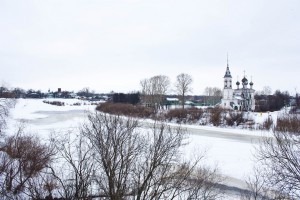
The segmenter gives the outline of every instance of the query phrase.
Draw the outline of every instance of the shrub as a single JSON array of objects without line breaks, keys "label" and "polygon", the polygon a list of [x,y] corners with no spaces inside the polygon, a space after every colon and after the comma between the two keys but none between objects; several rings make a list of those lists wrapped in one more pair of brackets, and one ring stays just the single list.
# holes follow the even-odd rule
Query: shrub
[{"label": "shrub", "polygon": [[191,122],[195,122],[199,120],[203,117],[204,112],[203,109],[193,108],[189,108],[187,109],[188,113],[188,121]]},{"label": "shrub", "polygon": [[225,119],[227,125],[230,126],[235,126],[233,125],[239,126],[240,124],[245,122],[244,115],[244,113],[242,112],[233,111],[229,111],[228,115]]},{"label": "shrub", "polygon": [[[54,150],[49,146],[41,143],[39,138],[36,136],[26,135],[22,133],[22,126],[17,134],[11,136],[5,137],[3,142],[0,147],[0,199],[27,199],[24,195],[29,195],[32,184],[38,182],[39,178],[43,174],[43,170],[52,162],[52,158],[54,154]],[[41,191],[41,188],[37,189]]]},{"label": "shrub", "polygon": [[300,134],[300,119],[298,115],[294,114],[288,114],[290,115],[278,117],[277,119],[277,123],[275,129],[275,131],[281,132],[285,132],[292,133],[298,135]]},{"label": "shrub", "polygon": [[154,110],[153,109],[141,106],[136,106],[129,104],[116,103],[112,103],[106,102],[108,103],[103,103],[97,106],[96,109],[97,110],[106,113],[118,115],[124,115],[134,117],[142,117],[142,118],[146,117],[150,117],[154,114]]},{"label": "shrub", "polygon": [[64,102],[56,101],[46,101],[46,100],[42,102],[52,105],[61,106],[65,106],[65,103]]},{"label": "shrub", "polygon": [[265,130],[270,130],[271,129],[273,125],[273,121],[272,117],[269,116],[262,124],[260,128],[260,129]]},{"label": "shrub", "polygon": [[173,109],[168,111],[165,115],[165,119],[169,121],[176,120],[177,123],[181,123],[181,122],[185,123],[189,122],[190,123],[195,122],[199,120],[203,117],[203,113],[204,113],[202,109],[195,108],[191,108],[183,109],[179,108],[181,109]]},{"label": "shrub", "polygon": [[210,123],[211,123],[215,126],[220,126],[222,122],[222,114],[224,111],[224,109],[219,106],[217,106],[211,109],[210,110]]},{"label": "shrub", "polygon": [[187,119],[188,113],[189,112],[185,109],[171,109],[173,110],[169,110],[165,115],[166,120],[170,121],[175,120],[176,120],[177,123],[182,122],[184,122],[185,123]]}]

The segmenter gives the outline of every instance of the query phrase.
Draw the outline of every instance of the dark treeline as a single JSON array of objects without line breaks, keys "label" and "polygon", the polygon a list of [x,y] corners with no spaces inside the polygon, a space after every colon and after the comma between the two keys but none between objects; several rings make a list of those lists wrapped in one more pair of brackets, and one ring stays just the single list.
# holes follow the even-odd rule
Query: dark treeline
[{"label": "dark treeline", "polygon": [[42,92],[41,90],[37,90],[31,89],[25,90],[21,88],[14,88],[10,89],[4,86],[0,86],[0,98],[79,98],[77,97],[82,98],[94,99],[101,100],[99,99],[107,100],[107,98],[111,95],[109,94],[98,94],[88,88],[84,88],[78,91],[79,92],[68,91],[64,91],[59,88],[55,91]]},{"label": "dark treeline", "polygon": [[18,98],[22,96],[22,94],[26,94],[25,90],[18,88],[14,88],[13,90],[9,90],[9,89],[3,86],[1,86],[0,89],[0,98]]},{"label": "dark treeline", "polygon": [[290,106],[291,104],[291,98],[289,92],[285,91],[286,92],[281,92],[280,90],[276,90],[274,94],[272,95],[255,95],[256,105],[256,111],[261,112],[271,111],[276,111],[281,109],[285,106]]},{"label": "dark treeline", "polygon": [[112,99],[114,104],[115,103],[127,103],[135,105],[139,103],[140,103],[140,93],[136,92],[138,93],[127,93],[129,94],[121,93],[114,93]]}]

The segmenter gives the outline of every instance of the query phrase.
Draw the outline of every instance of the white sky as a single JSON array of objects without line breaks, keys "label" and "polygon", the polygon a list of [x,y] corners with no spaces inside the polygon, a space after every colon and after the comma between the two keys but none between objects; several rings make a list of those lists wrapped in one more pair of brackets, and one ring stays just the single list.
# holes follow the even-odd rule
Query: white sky
[{"label": "white sky", "polygon": [[98,92],[128,92],[140,90],[140,80],[156,75],[168,75],[173,82],[179,73],[186,73],[193,76],[193,94],[202,94],[206,86],[222,87],[226,64],[226,54],[229,53],[229,65],[235,82],[238,75],[241,80],[244,69],[248,78],[253,77],[254,89],[260,90],[267,85],[273,89],[287,90],[294,94],[296,88],[300,93],[300,0],[151,0],[10,0],[0,0],[0,81],[11,87],[20,87],[27,89],[56,90],[59,86],[64,90],[77,90],[88,87]]}]

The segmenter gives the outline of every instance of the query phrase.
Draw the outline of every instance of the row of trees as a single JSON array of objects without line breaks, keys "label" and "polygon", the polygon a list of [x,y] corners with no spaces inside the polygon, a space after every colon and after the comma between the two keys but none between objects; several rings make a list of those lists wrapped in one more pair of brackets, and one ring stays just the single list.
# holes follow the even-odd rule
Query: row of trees
[{"label": "row of trees", "polygon": [[261,94],[259,93],[255,95],[256,107],[256,111],[261,112],[272,111],[276,111],[281,109],[285,106],[290,106],[290,102],[291,98],[289,93],[287,92],[289,91],[281,92],[280,90],[276,90],[274,94],[273,95],[269,95]]},{"label": "row of trees", "polygon": [[[144,103],[149,106],[154,108],[157,110],[158,108],[163,106],[165,101],[165,97],[169,89],[170,85],[170,81],[169,77],[162,75],[158,75],[148,79],[144,79],[140,81],[142,98],[143,103]],[[193,81],[192,77],[188,74],[181,73],[176,77],[176,81],[174,85],[176,89],[176,93],[179,95],[181,104],[183,109],[185,104],[186,98],[187,93],[192,91],[192,89],[191,85]]]},{"label": "row of trees", "polygon": [[217,87],[206,87],[204,91],[204,101],[205,105],[215,105],[221,101],[222,97],[223,94],[221,89]]},{"label": "row of trees", "polygon": [[0,98],[18,98],[26,94],[26,91],[20,88],[8,89],[7,87],[3,86],[1,86],[0,89]]}]

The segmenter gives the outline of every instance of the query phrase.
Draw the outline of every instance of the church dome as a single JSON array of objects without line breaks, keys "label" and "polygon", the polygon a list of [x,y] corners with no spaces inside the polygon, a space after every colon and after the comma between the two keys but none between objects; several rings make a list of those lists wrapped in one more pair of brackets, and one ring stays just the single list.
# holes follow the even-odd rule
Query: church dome
[{"label": "church dome", "polygon": [[236,85],[240,85],[240,82],[238,81],[237,80]]},{"label": "church dome", "polygon": [[245,85],[249,84],[248,83],[247,77],[246,79],[245,76],[242,80],[242,83]]},{"label": "church dome", "polygon": [[251,81],[250,84],[250,86],[253,86],[254,83]]}]

